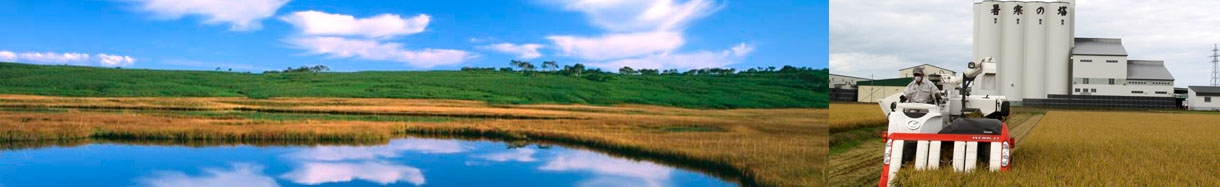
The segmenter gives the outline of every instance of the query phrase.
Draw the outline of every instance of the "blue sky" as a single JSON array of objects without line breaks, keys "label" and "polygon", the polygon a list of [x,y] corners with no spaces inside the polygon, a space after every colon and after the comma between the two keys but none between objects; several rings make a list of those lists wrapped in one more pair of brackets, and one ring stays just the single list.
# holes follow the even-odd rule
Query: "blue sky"
[{"label": "blue sky", "polygon": [[828,66],[827,1],[663,0],[616,0],[435,1],[239,0],[235,1],[215,0],[184,1],[176,0],[144,0],[24,1],[0,1],[0,17],[7,29],[0,29],[0,60],[40,64],[63,64],[133,68],[211,70],[217,68],[256,72],[308,65],[326,65],[337,71],[392,70],[451,70],[466,66],[483,67],[505,67],[512,58],[536,63],[553,60],[563,64],[583,63],[589,66],[615,70],[619,67],[678,69],[721,67],[744,69],[751,67],[793,65],[823,68]]}]

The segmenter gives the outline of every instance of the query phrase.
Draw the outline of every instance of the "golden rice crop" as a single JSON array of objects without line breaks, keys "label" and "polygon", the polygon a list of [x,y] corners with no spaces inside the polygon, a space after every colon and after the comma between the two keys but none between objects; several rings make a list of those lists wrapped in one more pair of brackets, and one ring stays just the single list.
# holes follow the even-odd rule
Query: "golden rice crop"
[{"label": "golden rice crop", "polygon": [[886,117],[877,104],[870,104],[854,103],[850,104],[842,103],[832,103],[830,106],[830,132],[839,132],[863,127],[876,126],[884,126],[887,120]]},{"label": "golden rice crop", "polygon": [[896,180],[897,184],[905,186],[1220,186],[1220,155],[1220,137],[1216,129],[1220,128],[1220,115],[1210,114],[1182,114],[1158,113],[1075,111],[1050,111],[1024,140],[1019,140],[1013,153],[1014,162],[1009,172],[988,172],[956,173],[948,170],[922,171],[902,170]]}]

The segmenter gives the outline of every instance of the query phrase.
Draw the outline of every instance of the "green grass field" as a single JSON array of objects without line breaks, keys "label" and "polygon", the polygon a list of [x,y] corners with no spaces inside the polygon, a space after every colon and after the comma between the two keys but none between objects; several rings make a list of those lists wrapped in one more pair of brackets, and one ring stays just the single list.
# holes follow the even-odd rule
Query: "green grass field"
[{"label": "green grass field", "polygon": [[[0,94],[25,94],[59,96],[114,97],[247,97],[251,98],[298,97],[395,98],[452,99],[487,101],[492,104],[537,104],[541,103],[606,105],[619,104],[640,104],[694,108],[824,108],[828,106],[824,78],[819,81],[799,79],[793,74],[776,73],[751,75],[616,75],[604,82],[575,77],[547,74],[528,76],[511,72],[485,72],[439,71],[284,73],[256,74],[209,71],[146,70],[9,63],[0,63]],[[814,76],[827,77],[827,70],[815,70]]]}]

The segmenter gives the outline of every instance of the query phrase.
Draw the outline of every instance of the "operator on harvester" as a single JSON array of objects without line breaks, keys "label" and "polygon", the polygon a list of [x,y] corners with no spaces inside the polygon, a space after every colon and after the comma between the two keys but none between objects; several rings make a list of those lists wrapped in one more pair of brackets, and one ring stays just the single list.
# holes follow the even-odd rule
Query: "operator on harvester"
[{"label": "operator on harvester", "polygon": [[905,89],[902,96],[900,98],[901,102],[935,104],[934,101],[939,100],[941,95],[935,94],[941,91],[930,81],[926,79],[921,65],[913,68],[914,79]]}]

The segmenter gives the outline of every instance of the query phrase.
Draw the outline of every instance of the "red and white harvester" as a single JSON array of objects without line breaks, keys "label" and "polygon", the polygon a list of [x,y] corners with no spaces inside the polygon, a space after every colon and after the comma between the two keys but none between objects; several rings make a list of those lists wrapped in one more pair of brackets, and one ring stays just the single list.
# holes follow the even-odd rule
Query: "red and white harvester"
[{"label": "red and white harvester", "polygon": [[[1008,127],[1003,121],[1010,114],[1009,103],[1004,96],[988,95],[971,95],[971,89],[977,77],[984,81],[979,84],[985,88],[995,88],[995,75],[995,64],[989,57],[978,62],[968,63],[968,69],[959,76],[955,75],[930,74],[925,77],[943,91],[935,94],[944,99],[935,99],[933,103],[907,103],[901,93],[879,100],[880,105],[888,120],[888,129],[883,138],[885,142],[883,172],[880,178],[879,186],[889,186],[893,177],[906,162],[913,161],[915,170],[938,169],[943,164],[952,166],[954,171],[972,172],[980,162],[986,162],[985,166],[991,171],[1007,171],[1011,163],[1011,151],[1015,145],[1014,139],[1010,137]],[[949,154],[942,157],[942,153]]]}]

